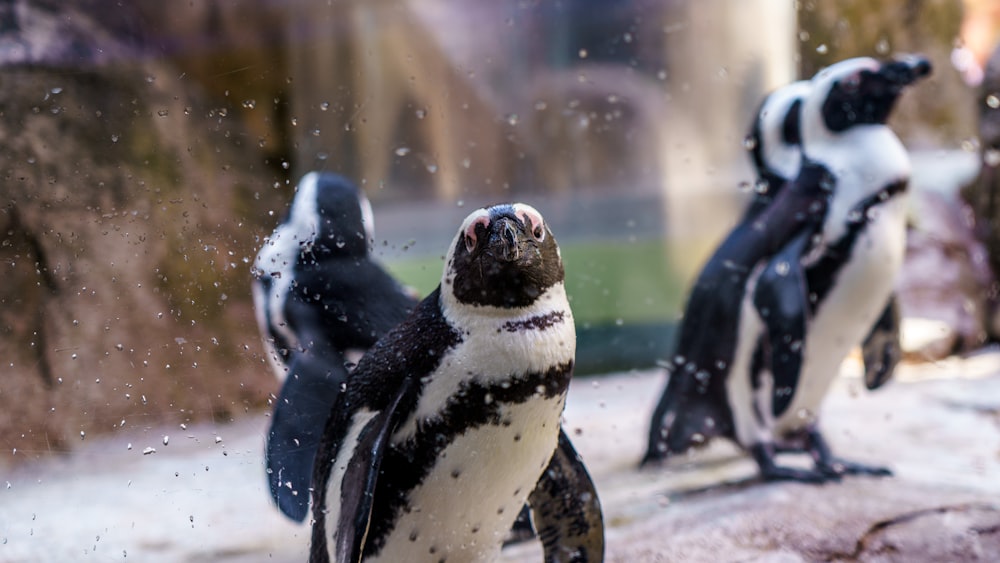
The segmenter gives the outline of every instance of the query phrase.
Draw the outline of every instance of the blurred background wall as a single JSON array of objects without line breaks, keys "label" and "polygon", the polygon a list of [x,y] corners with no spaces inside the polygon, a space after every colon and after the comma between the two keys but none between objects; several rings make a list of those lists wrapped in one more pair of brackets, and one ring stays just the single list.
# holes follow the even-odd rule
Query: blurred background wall
[{"label": "blurred background wall", "polygon": [[583,372],[647,367],[668,354],[686,283],[741,210],[752,175],[741,143],[762,94],[844,57],[918,51],[931,55],[937,69],[931,83],[908,94],[896,125],[908,146],[934,150],[973,146],[975,105],[968,78],[950,63],[967,32],[967,59],[982,66],[999,17],[988,2],[949,0],[774,2],[767,0],[577,0],[558,2],[423,0],[208,0],[199,2],[10,0],[0,3],[0,137],[0,260],[8,281],[0,289],[0,456],[17,460],[69,449],[77,439],[129,425],[214,418],[221,420],[266,407],[276,387],[262,360],[248,292],[250,262],[262,241],[285,211],[298,176],[312,169],[334,170],[358,180],[375,204],[377,253],[400,277],[426,294],[438,281],[444,246],[471,207],[501,200],[528,200],[546,215],[564,250],[568,284],[580,332],[579,362]]}]

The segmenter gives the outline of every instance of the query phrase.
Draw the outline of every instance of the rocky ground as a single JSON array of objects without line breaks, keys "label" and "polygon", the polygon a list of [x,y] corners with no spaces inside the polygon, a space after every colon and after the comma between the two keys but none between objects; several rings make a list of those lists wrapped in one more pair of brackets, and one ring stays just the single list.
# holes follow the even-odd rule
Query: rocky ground
[{"label": "rocky ground", "polygon": [[[848,362],[824,408],[824,427],[835,450],[848,458],[890,465],[897,475],[889,479],[855,478],[821,486],[761,483],[754,478],[754,466],[723,442],[668,467],[637,470],[648,415],[661,390],[663,375],[656,372],[628,373],[575,381],[564,421],[597,481],[606,515],[608,561],[995,561],[1000,555],[1000,353],[992,352],[930,364],[904,366],[896,381],[876,394],[864,391],[857,364]],[[258,415],[233,424],[144,428],[128,425],[116,436],[88,441],[71,456],[0,475],[0,562],[77,561],[240,562],[305,560],[308,530],[285,521],[270,505],[263,476],[261,447],[267,418]],[[538,545],[526,544],[505,549],[504,561],[540,561]]]}]

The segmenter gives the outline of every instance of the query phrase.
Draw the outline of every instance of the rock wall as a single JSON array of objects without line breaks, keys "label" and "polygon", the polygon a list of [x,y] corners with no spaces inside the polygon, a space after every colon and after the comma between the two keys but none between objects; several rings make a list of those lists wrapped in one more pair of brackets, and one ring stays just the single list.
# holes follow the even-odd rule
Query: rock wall
[{"label": "rock wall", "polygon": [[266,212],[283,208],[282,173],[266,163],[254,138],[233,118],[233,107],[210,100],[190,81],[149,54],[127,16],[100,24],[86,3],[52,3],[19,1],[0,6],[4,26],[0,34],[0,245],[0,359],[0,461],[30,459],[49,452],[64,451],[85,437],[121,428],[206,419],[224,420],[266,403],[275,383],[261,359],[248,291],[249,265],[262,234],[277,220]]}]

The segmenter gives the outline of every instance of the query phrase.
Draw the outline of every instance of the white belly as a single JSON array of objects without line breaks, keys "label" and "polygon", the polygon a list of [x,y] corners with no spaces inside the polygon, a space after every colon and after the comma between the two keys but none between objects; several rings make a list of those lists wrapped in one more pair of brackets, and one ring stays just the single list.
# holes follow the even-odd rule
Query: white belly
[{"label": "white belly", "polygon": [[835,282],[826,297],[818,306],[814,317],[808,325],[803,350],[803,368],[789,408],[775,422],[775,432],[779,434],[802,427],[815,421],[822,400],[839,371],[841,364],[851,350],[863,341],[884,309],[891,295],[905,253],[905,198],[899,197],[877,208],[876,216],[859,236],[852,250],[851,259],[838,271]]},{"label": "white belly", "polygon": [[410,497],[411,511],[403,513],[377,557],[365,561],[378,562],[419,561],[440,562],[492,561],[498,558],[502,542],[549,461],[556,445],[560,419],[564,398],[555,397],[547,400],[537,399],[505,409],[506,418],[512,421],[510,426],[484,426],[459,436],[443,452],[432,471]]}]

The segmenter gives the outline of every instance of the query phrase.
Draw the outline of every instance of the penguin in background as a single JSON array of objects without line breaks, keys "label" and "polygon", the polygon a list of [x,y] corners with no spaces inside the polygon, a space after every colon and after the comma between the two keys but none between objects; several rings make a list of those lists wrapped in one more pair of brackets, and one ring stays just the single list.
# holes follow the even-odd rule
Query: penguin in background
[{"label": "penguin in background", "polygon": [[314,473],[311,561],[483,561],[496,559],[506,535],[525,502],[529,503],[547,561],[602,561],[604,545],[602,516],[594,484],[559,424],[575,358],[575,327],[566,294],[559,247],[539,212],[528,205],[518,203],[475,210],[464,220],[448,251],[441,283],[402,324],[390,331],[363,357],[340,391],[326,425]]},{"label": "penguin in background", "polygon": [[[895,322],[892,288],[905,251],[905,191],[911,169],[907,153],[885,122],[904,88],[930,73],[930,62],[918,56],[880,63],[870,58],[849,59],[826,68],[813,78],[799,108],[802,162],[799,178],[810,169],[823,170],[821,182],[829,185],[830,196],[820,222],[808,222],[773,255],[747,257],[731,263],[748,272],[736,298],[699,293],[697,283],[687,304],[670,380],[652,419],[645,462],[663,459],[719,435],[732,439],[753,455],[763,478],[820,482],[849,474],[890,474],[886,468],[872,467],[834,457],[818,428],[818,407],[851,348],[865,339],[866,385],[873,390],[883,384],[891,374],[898,348],[892,341],[895,324],[886,332],[877,329],[887,315]],[[778,466],[775,455],[787,451],[810,453],[815,462],[812,470]],[[768,205],[762,205],[758,221],[782,201],[782,194],[797,183],[785,182]],[[720,278],[710,268],[725,248],[725,242],[700,275],[698,284]],[[765,231],[783,228],[770,220],[761,226]],[[702,311],[721,310],[725,313],[707,317]]]},{"label": "penguin in background", "polygon": [[749,133],[744,141],[757,175],[751,200],[742,219],[745,222],[757,217],[771,202],[784,185],[796,177],[802,165],[802,157],[799,118],[802,100],[810,91],[810,81],[802,80],[779,88],[767,95],[758,108]]},{"label": "penguin in background", "polygon": [[308,513],[309,487],[314,458],[323,427],[340,386],[347,380],[348,366],[410,313],[417,301],[370,256],[369,245],[373,240],[372,209],[364,193],[345,177],[325,172],[310,172],[301,179],[286,218],[266,240],[255,259],[252,286],[256,315],[269,362],[282,385],[265,442],[266,466],[271,495],[282,512],[294,521],[302,521]]},{"label": "penguin in background", "polygon": [[[757,174],[754,194],[742,221],[748,221],[758,216],[770,203],[784,184],[794,178],[802,165],[802,154],[800,124],[801,106],[811,87],[811,81],[803,80],[779,88],[765,97],[758,110],[745,143]],[[875,389],[889,380],[902,355],[899,330],[900,312],[896,298],[893,294],[875,325],[861,344],[866,384],[870,389]],[[788,297],[773,295],[768,298],[773,302],[781,300],[784,320],[779,324],[773,323],[771,328],[786,335],[792,332],[801,335],[809,309],[800,299],[790,303]],[[801,267],[784,274],[783,285],[805,284]],[[802,366],[794,364],[799,354],[784,354],[779,350],[772,354],[773,360],[794,362],[785,371],[796,371]],[[808,233],[800,235],[802,239],[793,246],[803,247]],[[793,254],[798,251],[791,247],[786,253]],[[796,260],[785,260],[793,265]],[[777,290],[783,289],[780,285],[776,285]]]}]

